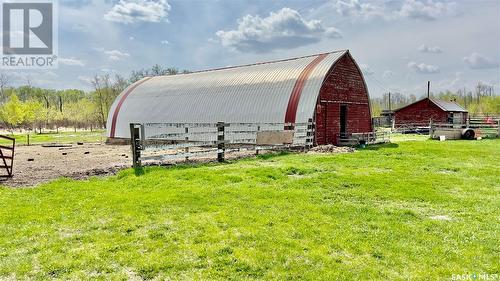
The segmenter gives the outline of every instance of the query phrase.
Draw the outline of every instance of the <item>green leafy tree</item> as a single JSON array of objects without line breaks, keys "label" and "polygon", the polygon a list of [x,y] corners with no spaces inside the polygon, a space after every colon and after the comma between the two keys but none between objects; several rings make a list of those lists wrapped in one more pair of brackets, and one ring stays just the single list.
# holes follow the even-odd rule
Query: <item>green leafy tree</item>
[{"label": "green leafy tree", "polygon": [[20,101],[16,94],[12,94],[7,102],[2,106],[1,111],[1,116],[3,121],[6,125],[10,127],[13,133],[14,129],[23,123],[25,117],[24,106]]},{"label": "green leafy tree", "polygon": [[35,129],[37,124],[37,121],[41,118],[43,118],[43,106],[41,102],[35,100],[31,100],[24,103],[23,108],[25,114],[24,119],[24,123],[29,127],[33,129]]},{"label": "green leafy tree", "polygon": [[382,112],[382,107],[380,103],[375,102],[371,102],[371,109],[372,117],[376,116],[380,116],[381,110]]},{"label": "green leafy tree", "polygon": [[90,99],[86,98],[87,99],[83,99],[78,102],[78,106],[80,109],[80,111],[77,117],[78,119],[85,127],[86,128],[90,127],[91,131],[95,124],[97,124],[96,113],[95,115],[96,109],[96,105]]}]

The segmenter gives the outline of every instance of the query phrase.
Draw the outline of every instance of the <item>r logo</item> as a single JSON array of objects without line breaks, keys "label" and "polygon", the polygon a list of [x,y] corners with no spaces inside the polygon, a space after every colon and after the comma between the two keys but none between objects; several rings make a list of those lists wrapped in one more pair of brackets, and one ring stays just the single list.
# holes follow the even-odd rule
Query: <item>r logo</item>
[{"label": "r logo", "polygon": [[3,7],[3,55],[53,55],[53,3],[44,3],[36,2],[34,3],[2,3]]}]

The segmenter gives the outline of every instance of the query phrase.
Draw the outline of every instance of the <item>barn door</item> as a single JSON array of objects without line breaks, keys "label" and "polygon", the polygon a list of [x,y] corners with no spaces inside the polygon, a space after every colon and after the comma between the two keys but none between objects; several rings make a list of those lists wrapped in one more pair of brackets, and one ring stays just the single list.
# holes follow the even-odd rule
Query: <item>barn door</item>
[{"label": "barn door", "polygon": [[347,105],[341,105],[340,108],[340,134],[341,138],[345,138],[346,137],[347,129]]},{"label": "barn door", "polygon": [[347,124],[348,112],[346,104],[339,105],[338,103],[331,103],[321,102],[317,109],[316,116],[317,129],[316,134],[316,142],[318,145],[327,144],[338,144],[339,138],[337,137],[347,134],[348,130]]}]

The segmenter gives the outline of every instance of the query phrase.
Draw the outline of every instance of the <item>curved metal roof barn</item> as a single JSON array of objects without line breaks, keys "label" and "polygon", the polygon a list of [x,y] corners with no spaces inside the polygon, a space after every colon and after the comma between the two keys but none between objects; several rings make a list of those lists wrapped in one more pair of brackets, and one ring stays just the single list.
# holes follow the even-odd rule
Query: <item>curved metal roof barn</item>
[{"label": "curved metal roof barn", "polygon": [[209,70],[170,76],[147,77],[131,85],[118,96],[111,107],[107,122],[108,138],[130,138],[129,123],[153,123],[157,122],[180,123],[213,123],[217,122],[240,123],[302,123],[315,118],[321,90],[338,62],[343,58],[349,59],[354,63],[367,98],[368,94],[362,75],[347,49],[346,50],[282,60]]}]

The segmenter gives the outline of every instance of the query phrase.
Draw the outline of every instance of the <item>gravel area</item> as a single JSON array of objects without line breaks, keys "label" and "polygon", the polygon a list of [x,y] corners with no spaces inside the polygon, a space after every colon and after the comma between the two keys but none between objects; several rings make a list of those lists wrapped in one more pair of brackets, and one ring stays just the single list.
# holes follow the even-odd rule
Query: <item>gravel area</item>
[{"label": "gravel area", "polygon": [[353,152],[356,150],[354,148],[350,147],[340,147],[332,145],[322,145],[311,148],[309,151],[309,153],[348,153]]},{"label": "gravel area", "polygon": [[[14,177],[1,180],[0,184],[13,187],[22,186],[32,186],[55,179],[62,177],[67,177],[77,179],[83,179],[94,176],[114,174],[121,169],[126,168],[131,166],[131,157],[130,146],[113,146],[101,144],[90,144],[78,145],[74,144],[66,147],[42,147],[41,145],[27,146],[19,146],[15,148],[14,164],[13,171]],[[6,174],[5,170],[0,172]]]}]

